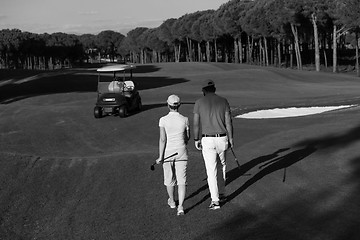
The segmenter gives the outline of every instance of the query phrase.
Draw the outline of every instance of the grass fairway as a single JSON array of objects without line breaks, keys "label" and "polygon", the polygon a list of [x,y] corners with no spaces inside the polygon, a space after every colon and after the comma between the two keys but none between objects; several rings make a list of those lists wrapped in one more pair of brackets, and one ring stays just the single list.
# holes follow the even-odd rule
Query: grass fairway
[{"label": "grass fairway", "polygon": [[295,240],[312,239],[323,240],[358,239],[360,219],[360,108],[356,107],[309,116],[290,118],[255,120],[234,118],[235,145],[234,150],[242,166],[238,170],[232,155],[228,154],[227,190],[228,200],[220,210],[210,212],[207,208],[210,201],[202,155],[195,148],[192,140],[189,145],[188,183],[184,216],[178,217],[175,210],[168,208],[166,191],[163,185],[161,166],[157,165],[155,171],[150,171],[150,166],[158,156],[158,119],[168,112],[165,102],[169,94],[178,94],[182,100],[181,113],[189,117],[192,127],[192,111],[194,102],[201,96],[201,81],[210,78],[215,81],[218,94],[227,98],[235,115],[255,110],[279,107],[329,106],[360,103],[360,79],[353,76],[221,63],[166,63],[138,66],[134,77],[139,86],[144,107],[143,111],[122,119],[114,115],[95,120],[93,113],[96,97],[96,71],[89,69],[75,69],[22,77],[12,72],[0,72],[0,170],[0,239],[225,239],[266,239]]}]

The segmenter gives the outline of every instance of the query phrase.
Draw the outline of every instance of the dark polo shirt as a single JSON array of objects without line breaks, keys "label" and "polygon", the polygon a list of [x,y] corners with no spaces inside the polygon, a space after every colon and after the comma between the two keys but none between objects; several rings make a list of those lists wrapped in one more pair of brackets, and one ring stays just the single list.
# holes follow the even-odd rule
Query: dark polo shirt
[{"label": "dark polo shirt", "polygon": [[225,112],[230,112],[229,102],[224,98],[219,96],[214,93],[207,93],[206,95],[196,101],[195,104],[193,113],[199,114],[202,132],[202,134],[222,134],[228,132],[226,131],[225,116]]}]

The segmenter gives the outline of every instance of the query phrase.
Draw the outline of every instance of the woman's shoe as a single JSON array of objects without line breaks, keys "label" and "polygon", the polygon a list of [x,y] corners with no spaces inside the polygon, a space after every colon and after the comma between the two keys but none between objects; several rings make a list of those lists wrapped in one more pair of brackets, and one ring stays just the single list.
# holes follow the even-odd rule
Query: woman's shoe
[{"label": "woman's shoe", "polygon": [[169,204],[170,208],[174,209],[172,208],[176,208],[176,204],[175,201],[171,201],[170,197],[168,200],[168,206]]}]

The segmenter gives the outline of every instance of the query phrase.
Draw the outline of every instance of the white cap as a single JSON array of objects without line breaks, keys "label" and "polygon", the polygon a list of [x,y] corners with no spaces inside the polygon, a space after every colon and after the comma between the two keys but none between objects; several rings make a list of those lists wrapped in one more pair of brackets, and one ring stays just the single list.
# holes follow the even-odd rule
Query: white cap
[{"label": "white cap", "polygon": [[171,106],[179,106],[180,104],[180,98],[176,95],[170,95],[167,100],[167,103]]}]

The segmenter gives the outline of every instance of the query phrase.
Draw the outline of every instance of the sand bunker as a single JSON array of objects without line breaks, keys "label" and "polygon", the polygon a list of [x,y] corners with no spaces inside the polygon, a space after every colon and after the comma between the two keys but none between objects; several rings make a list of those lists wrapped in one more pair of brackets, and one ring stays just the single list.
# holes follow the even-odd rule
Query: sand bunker
[{"label": "sand bunker", "polygon": [[251,112],[236,116],[236,118],[255,119],[259,119],[280,118],[295,117],[311,115],[336,110],[348,108],[353,107],[358,105],[343,105],[341,106],[336,106],[314,107],[304,107],[278,108],[272,109],[262,110]]}]

